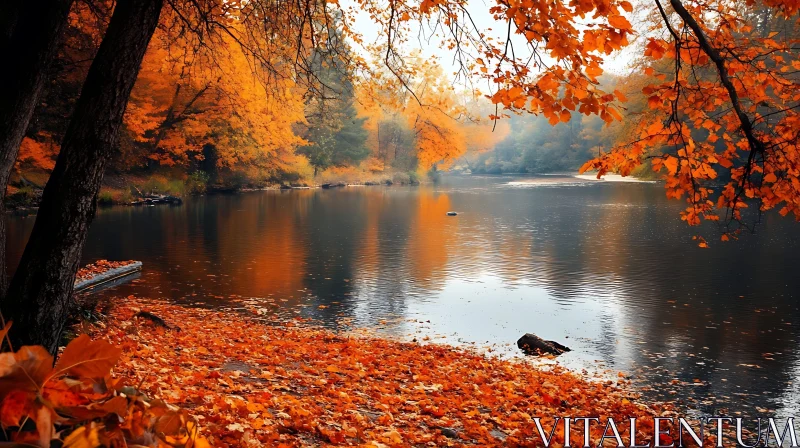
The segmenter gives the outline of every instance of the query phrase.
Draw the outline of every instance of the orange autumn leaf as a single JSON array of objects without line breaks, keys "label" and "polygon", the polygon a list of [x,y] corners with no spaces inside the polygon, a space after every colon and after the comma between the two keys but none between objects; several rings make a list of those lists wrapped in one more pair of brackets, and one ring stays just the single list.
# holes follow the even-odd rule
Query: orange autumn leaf
[{"label": "orange autumn leaf", "polygon": [[677,170],[678,166],[678,159],[672,156],[667,156],[664,160],[664,165],[667,169],[670,174],[675,174]]},{"label": "orange autumn leaf", "polygon": [[110,373],[111,368],[115,365],[121,354],[121,349],[101,340],[95,341],[83,334],[69,343],[59,358],[54,368],[54,375],[68,374],[72,376],[88,378],[101,378]]},{"label": "orange autumn leaf", "polygon": [[20,422],[26,417],[32,414],[34,398],[30,392],[23,390],[13,390],[5,396],[0,404],[0,423],[6,427],[19,426]]},{"label": "orange autumn leaf", "polygon": [[0,396],[4,396],[15,389],[35,392],[39,391],[52,371],[53,358],[42,346],[23,346],[15,353],[6,352],[0,354]]}]

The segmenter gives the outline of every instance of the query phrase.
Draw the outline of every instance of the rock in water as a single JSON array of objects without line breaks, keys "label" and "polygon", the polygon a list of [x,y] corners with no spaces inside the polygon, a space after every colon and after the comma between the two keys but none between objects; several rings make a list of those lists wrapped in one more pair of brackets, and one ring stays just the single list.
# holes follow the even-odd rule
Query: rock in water
[{"label": "rock in water", "polygon": [[557,356],[566,352],[571,351],[570,348],[553,341],[546,341],[531,333],[525,333],[517,342],[518,347],[526,354],[536,356],[540,356],[550,354]]},{"label": "rock in water", "polygon": [[457,212],[453,211],[450,211],[446,213],[448,217],[449,216],[457,216]]}]

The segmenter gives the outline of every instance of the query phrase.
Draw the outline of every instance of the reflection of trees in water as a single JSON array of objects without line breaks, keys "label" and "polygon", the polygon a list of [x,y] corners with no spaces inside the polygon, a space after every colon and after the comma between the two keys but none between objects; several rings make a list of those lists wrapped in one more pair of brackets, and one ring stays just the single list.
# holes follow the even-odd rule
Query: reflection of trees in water
[{"label": "reflection of trees in water", "polygon": [[362,324],[371,325],[390,316],[403,316],[406,310],[405,302],[413,290],[421,289],[427,291],[439,287],[447,277],[448,243],[454,233],[447,229],[449,204],[447,196],[430,190],[382,189],[324,192],[314,197],[317,201],[309,220],[319,225],[309,233],[308,269],[315,274],[306,278],[306,284],[309,291],[324,308],[313,309],[308,313],[315,317],[333,319],[337,316],[355,316]]},{"label": "reflection of trees in water", "polygon": [[[610,185],[597,188],[554,189],[527,189],[505,193],[502,201],[492,194],[468,197],[472,210],[462,218],[457,247],[450,257],[458,266],[449,268],[462,273],[478,267],[501,277],[511,286],[523,282],[543,286],[556,301],[575,304],[587,300],[619,304],[617,320],[599,317],[601,329],[597,351],[610,366],[667,366],[663,381],[674,379],[691,383],[699,377],[708,383],[688,389],[693,396],[727,396],[726,400],[753,399],[734,394],[739,390],[757,393],[768,390],[779,396],[787,392],[792,376],[797,328],[785,323],[800,320],[797,304],[786,292],[798,289],[798,280],[786,269],[797,256],[782,246],[787,240],[795,246],[786,227],[794,224],[768,217],[767,224],[777,233],[746,237],[733,244],[714,244],[710,250],[698,250],[689,237],[698,231],[688,228],[677,219],[676,207],[681,204],[665,202],[661,189],[650,186]],[[625,344],[631,349],[620,349],[616,342],[624,325],[639,329]],[[762,353],[786,353],[767,361]],[[457,261],[478,256],[463,267]],[[688,341],[683,345],[671,346],[666,341]],[[462,197],[451,195],[456,208]],[[704,228],[704,234],[713,234],[714,228]],[[530,253],[520,253],[520,248],[528,248]],[[664,393],[672,386],[657,388]],[[761,366],[751,369],[743,364]],[[753,401],[765,403],[761,397]]]},{"label": "reflection of trees in water", "polygon": [[[711,250],[699,250],[689,238],[694,232],[676,218],[680,203],[666,201],[660,187],[649,185],[602,185],[589,187],[504,189],[490,183],[486,190],[383,188],[272,192],[190,199],[182,207],[117,208],[101,211],[89,237],[84,260],[129,258],[145,260],[144,282],[104,293],[196,299],[234,296],[274,298],[278,306],[297,307],[304,315],[331,322],[350,316],[368,326],[389,316],[406,315],[410,300],[424,300],[441,292],[449,278],[468,279],[488,274],[502,278],[508,287],[542,286],[557,303],[573,305],[588,301],[607,304],[608,315],[598,317],[601,330],[595,339],[598,353],[609,365],[668,369],[657,377],[666,382],[674,378],[691,383],[697,377],[710,384],[694,388],[694,396],[731,396],[737,390],[771,390],[774,397],[791,392],[790,380],[800,384],[795,367],[800,311],[792,294],[800,285],[792,270],[798,261],[796,224],[767,215],[764,235],[744,236],[741,242],[712,244]],[[9,243],[25,242],[25,224],[19,221],[9,226]],[[458,217],[446,217],[448,210],[460,211]],[[636,328],[636,334],[626,335],[624,328]],[[704,236],[713,235],[713,229],[703,229]]]},{"label": "reflection of trees in water", "polygon": [[433,290],[441,288],[447,277],[447,266],[450,247],[458,227],[458,220],[446,215],[451,209],[451,204],[448,195],[435,192],[429,189],[421,189],[416,197],[416,203],[412,210],[413,218],[410,223],[411,228],[406,251],[410,268],[409,273],[414,281],[415,286],[424,290]]},{"label": "reflection of trees in water", "polygon": [[[350,192],[332,192],[322,191],[312,195],[307,219],[302,227],[306,243],[305,262],[309,275],[305,276],[303,283],[314,300],[311,307],[304,311],[304,315],[329,322],[335,322],[339,315],[351,316],[353,304],[352,294],[356,277],[356,267],[354,261],[359,245],[359,240],[365,229],[365,223],[361,214],[353,212],[364,208],[364,197]],[[319,304],[328,308],[318,308]]]},{"label": "reflection of trees in water", "polygon": [[358,266],[358,277],[354,294],[357,299],[354,310],[354,315],[359,325],[373,325],[388,316],[404,316],[406,312],[406,296],[410,283],[402,280],[410,278],[405,249],[409,236],[411,218],[407,208],[411,196],[406,192],[399,193],[393,190],[371,189],[364,193],[365,199],[366,227],[356,259]]}]

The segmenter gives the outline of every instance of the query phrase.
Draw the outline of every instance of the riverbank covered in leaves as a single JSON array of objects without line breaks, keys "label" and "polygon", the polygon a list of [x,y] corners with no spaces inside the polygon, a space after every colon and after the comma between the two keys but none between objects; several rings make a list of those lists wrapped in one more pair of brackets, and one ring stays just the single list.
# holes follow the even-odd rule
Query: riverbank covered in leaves
[{"label": "riverbank covered in leaves", "polygon": [[[378,446],[539,446],[542,442],[532,418],[540,416],[547,431],[552,426],[551,416],[599,416],[625,422],[630,417],[642,417],[637,427],[637,440],[646,443],[652,435],[652,416],[669,414],[670,410],[641,405],[614,381],[588,381],[557,367],[542,370],[522,361],[510,362],[440,345],[405,343],[356,334],[340,335],[292,321],[281,326],[268,326],[244,314],[225,313],[128,297],[108,311],[108,319],[79,329],[120,346],[123,354],[114,372],[130,384],[141,384],[140,390],[191,412],[213,446],[318,446],[323,445]],[[604,428],[594,424],[591,440],[599,440]],[[576,444],[583,439],[582,431],[571,431]],[[564,435],[561,424],[555,430],[556,441]],[[140,317],[144,314],[159,316],[163,321]],[[619,425],[625,439],[626,425]]]}]

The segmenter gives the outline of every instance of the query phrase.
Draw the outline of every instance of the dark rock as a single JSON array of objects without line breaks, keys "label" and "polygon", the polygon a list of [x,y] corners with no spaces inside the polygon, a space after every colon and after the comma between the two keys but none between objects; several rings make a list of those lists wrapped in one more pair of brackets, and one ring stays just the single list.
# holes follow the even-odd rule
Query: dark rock
[{"label": "dark rock", "polygon": [[388,179],[387,178],[384,182],[385,185],[387,186],[391,186],[393,185],[393,181]]},{"label": "dark rock", "polygon": [[244,373],[248,373],[253,370],[257,370],[256,368],[244,362],[236,360],[231,360],[226,362],[222,365],[221,370],[225,372],[229,372],[238,371]]},{"label": "dark rock", "polygon": [[505,441],[508,436],[506,433],[498,429],[494,428],[488,432],[494,437],[501,441]]},{"label": "dark rock", "polygon": [[457,216],[458,213],[454,211],[449,211],[445,214],[448,216]]},{"label": "dark rock", "polygon": [[182,204],[182,199],[178,197],[169,195],[157,195],[149,194],[151,195],[146,195],[140,200],[135,201],[130,204],[133,205],[150,205],[165,204],[178,205]]},{"label": "dark rock", "polygon": [[443,436],[453,439],[457,439],[460,438],[458,434],[458,432],[451,428],[445,427],[441,427],[439,428]]},{"label": "dark rock", "polygon": [[292,189],[291,185],[281,184],[280,187],[281,191],[282,190]]},{"label": "dark rock", "polygon": [[330,183],[322,184],[321,187],[325,189],[340,187],[344,187],[348,185],[347,184],[343,182],[339,182],[335,183]]},{"label": "dark rock", "polygon": [[536,356],[540,356],[550,354],[557,356],[566,352],[571,351],[570,348],[553,341],[544,340],[535,335],[530,333],[525,333],[517,342],[518,347],[526,354]]},{"label": "dark rock", "polygon": [[233,194],[237,193],[241,190],[241,186],[233,185],[220,184],[211,184],[206,187],[206,192],[210,194]]}]

